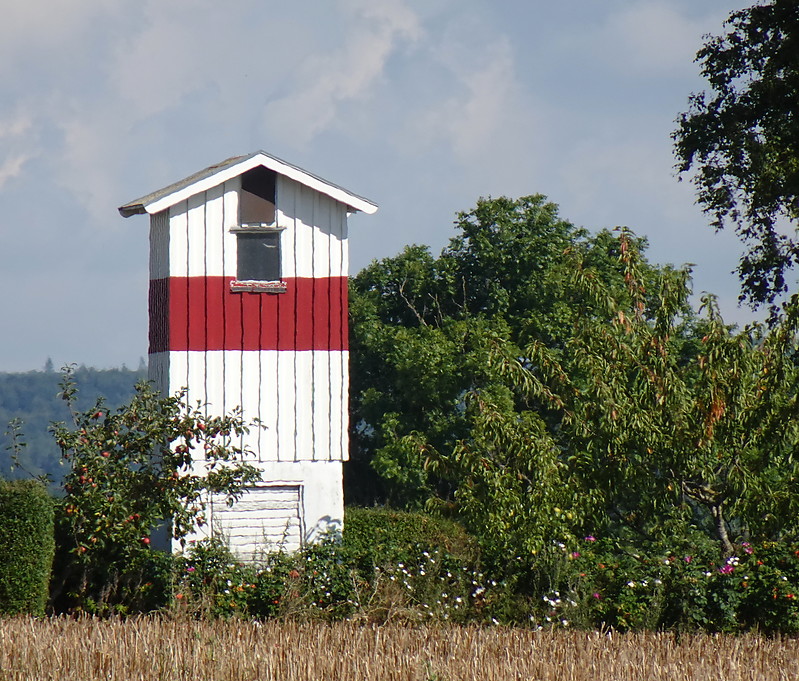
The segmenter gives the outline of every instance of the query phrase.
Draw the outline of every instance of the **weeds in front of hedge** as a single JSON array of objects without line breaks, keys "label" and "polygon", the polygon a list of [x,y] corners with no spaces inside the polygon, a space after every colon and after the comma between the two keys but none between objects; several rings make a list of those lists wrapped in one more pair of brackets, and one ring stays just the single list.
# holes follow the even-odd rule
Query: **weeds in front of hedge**
[{"label": "weeds in front of hedge", "polygon": [[[617,630],[660,630],[738,632],[750,630],[793,634],[799,632],[799,548],[784,543],[740,544],[736,555],[721,560],[709,552],[690,553],[653,546],[647,551],[634,551],[615,540],[590,537],[571,545],[554,541],[548,555],[525,561],[516,555],[508,564],[514,567],[501,578],[445,550],[421,546],[406,548],[402,561],[364,566],[362,556],[354,555],[336,535],[331,535],[297,553],[279,552],[265,555],[257,564],[238,563],[220,541],[194,544],[184,557],[175,558],[175,571],[165,612],[195,618],[222,617],[342,620],[375,622],[516,624],[538,629],[611,627]],[[549,583],[549,588],[534,593],[528,586]],[[535,569],[546,569],[547,575],[530,576]]]}]

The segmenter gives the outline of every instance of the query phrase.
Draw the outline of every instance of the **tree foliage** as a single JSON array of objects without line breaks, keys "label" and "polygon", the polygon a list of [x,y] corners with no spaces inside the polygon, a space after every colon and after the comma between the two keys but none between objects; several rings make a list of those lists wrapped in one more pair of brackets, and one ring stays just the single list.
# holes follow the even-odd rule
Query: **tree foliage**
[{"label": "tree foliage", "polygon": [[797,428],[799,379],[796,367],[799,309],[795,297],[776,327],[768,331],[757,324],[737,332],[725,325],[711,296],[704,298],[704,316],[696,323],[696,341],[680,329],[686,323],[680,312],[689,296],[688,272],[668,273],[657,286],[653,319],[645,317],[645,291],[639,270],[639,257],[626,232],[621,235],[620,256],[630,294],[627,304],[620,304],[579,260],[573,262],[574,286],[607,306],[605,314],[580,318],[574,335],[558,355],[537,341],[527,347],[525,364],[506,357],[502,366],[508,378],[549,402],[559,413],[558,427],[551,432],[567,458],[570,472],[595,495],[597,525],[622,524],[646,535],[664,527],[664,521],[681,515],[686,522],[705,523],[726,553],[732,553],[735,538],[773,539],[796,531],[799,432]]},{"label": "tree foliage", "polygon": [[699,201],[717,229],[731,223],[746,246],[738,268],[742,283],[742,297],[754,303],[773,302],[786,288],[785,271],[799,261],[799,245],[794,237],[786,236],[783,223],[795,223],[799,217],[799,121],[796,104],[799,94],[799,5],[793,0],[772,0],[733,13],[726,22],[727,32],[723,35],[709,38],[697,55],[702,74],[708,81],[709,91],[691,95],[688,111],[680,116],[674,138],[679,172],[684,173],[692,170]]},{"label": "tree foliage", "polygon": [[701,316],[690,308],[690,270],[651,267],[641,254],[645,244],[626,229],[591,237],[558,218],[554,207],[538,197],[481,201],[474,211],[459,216],[460,234],[436,260],[418,246],[369,268],[353,281],[355,412],[356,444],[383,478],[395,503],[422,504],[456,516],[479,537],[488,558],[499,561],[512,553],[527,561],[551,551],[552,544],[598,533],[652,541],[699,532],[714,539],[723,553],[732,554],[734,542],[791,537],[799,528],[797,397],[799,378],[796,366],[798,303],[794,298],[774,328],[753,325],[739,332],[725,324],[711,295],[704,298]]},{"label": "tree foliage", "polygon": [[[533,402],[490,369],[490,350],[499,343],[512,356],[521,356],[521,349],[534,338],[557,350],[571,334],[578,307],[592,307],[592,302],[566,290],[570,285],[563,254],[574,251],[602,275],[613,295],[627,296],[617,254],[618,242],[606,231],[593,236],[559,217],[557,207],[539,195],[515,198],[480,199],[474,209],[457,215],[457,234],[437,259],[425,247],[409,246],[399,256],[373,263],[351,281],[352,458],[347,483],[349,500],[375,501],[358,495],[365,468],[377,471],[391,503],[418,507],[434,497],[447,505],[461,482],[426,465],[425,447],[447,452],[476,437],[486,437],[492,422],[477,405],[485,405],[520,422],[513,429],[534,430],[546,421],[548,407]],[[642,263],[646,278],[655,276],[656,270]],[[360,467],[357,478],[352,467]]]},{"label": "tree foliage", "polygon": [[115,410],[108,409],[101,398],[88,411],[75,410],[75,386],[68,372],[62,384],[62,396],[71,409],[72,423],[55,423],[51,430],[69,468],[58,510],[64,551],[68,551],[67,566],[62,566],[62,578],[77,580],[71,586],[82,606],[90,601],[101,606],[120,598],[128,583],[139,575],[150,554],[150,534],[157,525],[168,524],[175,539],[183,538],[197,525],[205,524],[204,509],[209,493],[225,495],[231,503],[242,492],[245,484],[260,479],[260,471],[245,461],[248,453],[241,449],[241,436],[247,428],[238,414],[207,416],[202,408],[186,405],[181,396],[161,397],[146,382],[137,385],[131,402]]}]

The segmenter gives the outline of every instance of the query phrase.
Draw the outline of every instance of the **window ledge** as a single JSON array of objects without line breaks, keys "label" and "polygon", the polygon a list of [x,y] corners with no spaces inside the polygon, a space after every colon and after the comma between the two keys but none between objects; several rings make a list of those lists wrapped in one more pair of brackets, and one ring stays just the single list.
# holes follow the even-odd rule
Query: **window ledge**
[{"label": "window ledge", "polygon": [[285,293],[287,289],[287,285],[285,281],[278,280],[274,281],[246,281],[234,280],[230,282],[230,291],[233,293],[246,292],[269,293]]}]

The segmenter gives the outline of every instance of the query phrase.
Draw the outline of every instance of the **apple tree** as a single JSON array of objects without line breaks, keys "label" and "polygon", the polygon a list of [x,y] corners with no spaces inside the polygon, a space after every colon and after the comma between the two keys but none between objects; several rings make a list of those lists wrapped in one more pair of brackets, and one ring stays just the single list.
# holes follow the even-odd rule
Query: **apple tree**
[{"label": "apple tree", "polygon": [[50,428],[70,470],[65,477],[64,495],[59,504],[60,515],[62,578],[81,608],[93,603],[97,609],[124,599],[150,556],[150,534],[156,526],[167,523],[178,540],[204,521],[205,501],[209,493],[226,495],[231,504],[247,483],[260,479],[260,471],[246,462],[246,452],[240,448],[241,437],[248,427],[237,413],[219,417],[207,416],[201,406],[189,407],[181,395],[162,397],[147,383],[139,383],[129,404],[112,411],[100,400],[88,411],[75,410],[76,389],[69,369],[65,370],[61,395],[71,408],[72,424],[56,423]]}]

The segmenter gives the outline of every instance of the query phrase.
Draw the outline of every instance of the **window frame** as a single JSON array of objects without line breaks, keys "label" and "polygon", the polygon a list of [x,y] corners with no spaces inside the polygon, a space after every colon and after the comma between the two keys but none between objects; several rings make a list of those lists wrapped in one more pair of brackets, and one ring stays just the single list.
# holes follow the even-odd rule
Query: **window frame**
[{"label": "window frame", "polygon": [[[253,225],[237,225],[229,229],[236,237],[237,258],[236,256],[237,266],[236,279],[232,280],[230,287],[232,292],[259,292],[282,293],[286,291],[286,283],[282,276],[282,247],[280,235],[287,228],[279,226]],[[241,262],[239,258],[239,251],[247,242],[243,239],[239,239],[238,236],[251,234],[270,234],[277,235],[276,244],[278,251],[277,258],[278,278],[266,280],[256,279],[240,279]]]}]

